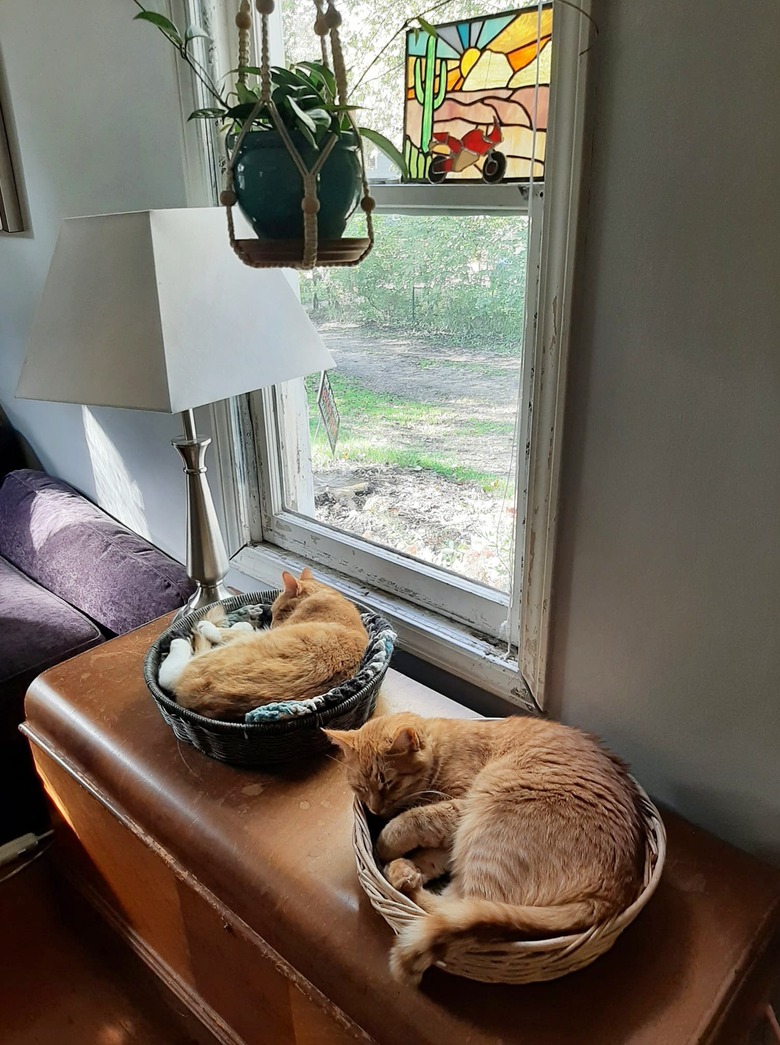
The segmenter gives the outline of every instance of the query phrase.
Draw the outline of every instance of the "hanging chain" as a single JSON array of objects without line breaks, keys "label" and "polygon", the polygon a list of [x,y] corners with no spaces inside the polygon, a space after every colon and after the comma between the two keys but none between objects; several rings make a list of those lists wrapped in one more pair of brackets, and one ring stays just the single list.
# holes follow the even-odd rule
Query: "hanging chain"
[{"label": "hanging chain", "polygon": [[268,17],[274,10],[274,0],[256,0],[256,5],[261,17],[261,59],[260,63],[261,75],[261,100],[267,105],[271,99],[271,87],[268,33]]},{"label": "hanging chain", "polygon": [[314,31],[320,40],[322,62],[326,67],[330,67],[327,48],[327,43],[328,27],[325,18],[325,0],[314,0],[314,4],[317,11],[314,26]]},{"label": "hanging chain", "polygon": [[235,20],[237,26],[239,30],[238,61],[239,70],[237,77],[237,83],[246,84],[247,77],[246,68],[250,63],[250,43],[251,17],[249,0],[241,0],[240,8]]},{"label": "hanging chain", "polygon": [[[337,86],[339,104],[345,107],[348,103],[348,94],[346,70],[339,30],[343,19],[331,1],[324,16],[324,21],[329,30],[334,72]],[[345,110],[357,141],[360,154],[361,181],[363,192],[361,207],[365,213],[369,245],[359,260],[363,259],[372,249],[374,242],[373,212],[377,203],[370,193],[367,177],[363,140],[351,111]]]}]

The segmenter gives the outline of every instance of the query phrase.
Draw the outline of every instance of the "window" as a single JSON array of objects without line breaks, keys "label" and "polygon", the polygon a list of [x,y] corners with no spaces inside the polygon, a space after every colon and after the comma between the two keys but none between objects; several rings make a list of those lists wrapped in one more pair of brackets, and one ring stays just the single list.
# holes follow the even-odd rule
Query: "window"
[{"label": "window", "polygon": [[[517,701],[543,701],[563,382],[577,198],[587,20],[569,5],[555,3],[549,169],[542,184],[398,184],[381,158],[376,158],[372,191],[377,201],[376,250],[360,267],[300,274],[300,297],[338,363],[331,379],[342,422],[334,455],[317,420],[316,381],[296,382],[215,408],[215,425],[234,564],[243,572],[273,583],[281,564],[310,564],[352,596],[371,602],[394,621],[405,648],[491,691]],[[371,115],[365,122],[401,142],[404,34],[369,67],[365,57],[385,35],[386,11],[359,25],[345,3],[343,35],[347,64],[364,73],[358,100]],[[289,59],[311,57],[313,5],[282,0],[281,19]],[[497,4],[452,1],[436,21],[499,12]],[[403,1],[390,8],[396,26],[415,13],[417,6]]]},{"label": "window", "polygon": [[520,379],[528,223],[526,215],[417,215],[386,213],[374,219],[379,249],[356,269],[325,269],[301,275],[301,299],[338,364],[330,378],[342,423],[334,452],[320,423],[316,400],[317,380],[309,382],[309,410],[314,490],[305,510],[309,516],[505,593],[510,593],[514,527],[518,388]]}]

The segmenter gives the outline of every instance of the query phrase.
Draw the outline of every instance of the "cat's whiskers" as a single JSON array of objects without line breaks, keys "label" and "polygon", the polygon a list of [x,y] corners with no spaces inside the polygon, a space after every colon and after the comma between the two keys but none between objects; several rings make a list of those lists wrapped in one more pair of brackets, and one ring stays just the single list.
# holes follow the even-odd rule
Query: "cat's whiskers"
[{"label": "cat's whiskers", "polygon": [[450,796],[449,796],[443,792],[433,789],[424,789],[420,791],[412,793],[404,797],[403,801],[405,806],[416,799],[425,796],[436,796],[446,801]]}]

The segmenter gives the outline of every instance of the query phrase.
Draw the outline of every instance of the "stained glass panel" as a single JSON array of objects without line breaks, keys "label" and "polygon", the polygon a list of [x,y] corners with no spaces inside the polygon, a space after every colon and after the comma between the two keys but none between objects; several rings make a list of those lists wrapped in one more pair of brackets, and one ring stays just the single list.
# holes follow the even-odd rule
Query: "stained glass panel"
[{"label": "stained glass panel", "polygon": [[434,26],[435,35],[422,31],[408,31],[406,42],[406,89],[404,147],[411,181],[485,180],[489,182],[543,179],[550,83],[552,32],[552,3],[542,6]]}]

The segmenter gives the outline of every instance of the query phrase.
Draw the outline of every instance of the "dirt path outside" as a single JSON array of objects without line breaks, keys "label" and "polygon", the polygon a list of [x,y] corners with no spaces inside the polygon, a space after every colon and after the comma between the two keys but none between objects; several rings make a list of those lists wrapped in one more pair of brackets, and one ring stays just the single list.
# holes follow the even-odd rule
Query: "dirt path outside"
[{"label": "dirt path outside", "polygon": [[475,475],[457,479],[427,467],[404,467],[391,463],[338,459],[320,459],[314,476],[317,519],[503,590],[508,590],[514,525],[513,464],[520,358],[475,347],[398,335],[373,333],[328,323],[319,330],[338,365],[337,373],[351,384],[400,403],[416,404],[414,423],[398,423],[391,414],[372,416],[366,437],[377,449],[409,450],[446,468],[468,469]]},{"label": "dirt path outside", "polygon": [[520,366],[520,358],[470,346],[461,346],[398,335],[380,335],[331,324],[320,329],[321,335],[336,360],[339,373],[377,394],[393,395],[409,402],[428,404],[436,423],[410,431],[388,428],[383,433],[392,445],[413,445],[442,460],[454,460],[462,466],[502,477],[506,477],[516,415]]}]

